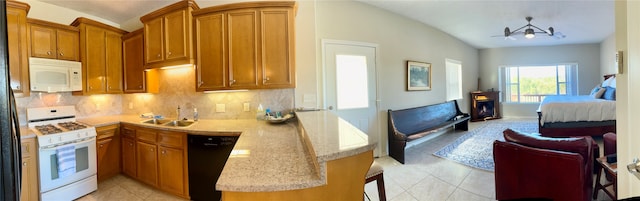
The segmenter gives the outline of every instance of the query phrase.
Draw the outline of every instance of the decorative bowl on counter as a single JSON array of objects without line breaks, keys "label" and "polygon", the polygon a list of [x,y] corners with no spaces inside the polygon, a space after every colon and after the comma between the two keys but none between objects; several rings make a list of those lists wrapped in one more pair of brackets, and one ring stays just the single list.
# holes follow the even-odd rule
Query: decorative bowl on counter
[{"label": "decorative bowl on counter", "polygon": [[270,123],[276,124],[281,123],[283,123],[294,117],[292,114],[286,114],[286,115],[279,117],[271,116],[267,116],[265,120]]}]

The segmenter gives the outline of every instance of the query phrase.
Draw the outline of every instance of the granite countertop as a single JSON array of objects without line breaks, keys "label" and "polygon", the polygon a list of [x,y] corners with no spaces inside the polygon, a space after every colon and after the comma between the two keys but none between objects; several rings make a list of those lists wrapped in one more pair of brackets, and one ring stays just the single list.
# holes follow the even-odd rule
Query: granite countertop
[{"label": "granite countertop", "polygon": [[24,139],[35,138],[36,136],[35,132],[34,132],[26,126],[21,126],[20,128],[21,140]]},{"label": "granite countertop", "polygon": [[332,113],[324,111],[314,111],[296,113],[297,121],[293,120],[280,124],[271,124],[264,121],[249,119],[227,120],[217,120],[201,119],[192,126],[179,128],[153,125],[140,123],[146,119],[131,115],[121,115],[80,119],[77,121],[96,126],[103,126],[120,123],[133,124],[137,126],[176,131],[192,134],[219,136],[240,136],[224,168],[216,185],[216,189],[222,191],[255,192],[294,190],[320,186],[326,184],[326,162],[333,160],[355,155],[374,149],[377,143],[369,141],[367,135]]}]

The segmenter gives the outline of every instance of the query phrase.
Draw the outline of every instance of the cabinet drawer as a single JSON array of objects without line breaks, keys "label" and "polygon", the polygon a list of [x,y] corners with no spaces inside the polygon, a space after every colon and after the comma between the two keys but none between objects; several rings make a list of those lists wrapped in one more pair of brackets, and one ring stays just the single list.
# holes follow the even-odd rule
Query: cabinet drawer
[{"label": "cabinet drawer", "polygon": [[122,133],[123,137],[132,138],[136,138],[136,130],[133,128],[125,127],[122,129]]},{"label": "cabinet drawer", "polygon": [[117,130],[119,127],[118,123],[113,125],[98,127],[96,128],[97,136],[97,140],[102,139],[114,137],[113,136],[117,134]]},{"label": "cabinet drawer", "polygon": [[158,140],[158,144],[165,146],[172,147],[182,148],[183,147],[184,137],[186,134],[182,133],[172,132],[173,133],[168,133],[160,132],[159,135]]},{"label": "cabinet drawer", "polygon": [[156,140],[156,132],[149,130],[138,129],[136,133],[136,136],[138,140],[149,142],[153,144],[155,144]]}]

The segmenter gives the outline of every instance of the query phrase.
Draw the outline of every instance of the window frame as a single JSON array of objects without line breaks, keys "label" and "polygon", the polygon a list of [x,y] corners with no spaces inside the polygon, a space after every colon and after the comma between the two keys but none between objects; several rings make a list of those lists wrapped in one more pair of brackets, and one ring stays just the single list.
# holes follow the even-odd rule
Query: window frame
[{"label": "window frame", "polygon": [[[560,62],[562,63],[542,64],[530,64],[508,65],[500,65],[498,68],[499,90],[504,93],[500,93],[500,101],[504,103],[511,104],[539,104],[545,97],[540,98],[540,102],[522,102],[520,95],[520,84],[521,86],[520,76],[518,76],[518,80],[517,83],[509,82],[511,76],[508,69],[511,68],[517,68],[517,76],[520,75],[520,71],[521,67],[546,67],[555,66],[556,82],[556,95],[566,95],[570,96],[575,95],[579,95],[578,89],[579,85],[578,73],[579,69],[579,64],[575,62]],[[507,93],[508,87],[515,86],[513,85],[517,86],[517,91],[518,101],[511,101],[508,99],[509,93]],[[559,76],[561,72],[557,70],[563,65],[565,69],[565,77],[564,81],[560,81]],[[560,86],[563,84],[566,86],[566,94],[559,94],[561,90]]]}]

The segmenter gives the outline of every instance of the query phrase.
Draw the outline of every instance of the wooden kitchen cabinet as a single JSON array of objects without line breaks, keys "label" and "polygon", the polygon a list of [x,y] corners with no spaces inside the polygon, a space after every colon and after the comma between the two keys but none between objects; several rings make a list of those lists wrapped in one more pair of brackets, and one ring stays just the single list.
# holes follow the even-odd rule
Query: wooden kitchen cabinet
[{"label": "wooden kitchen cabinet", "polygon": [[[161,130],[125,125],[123,128],[123,172],[129,176],[169,193],[185,198],[189,198],[188,183],[187,156],[187,142],[186,133]],[[136,156],[125,156],[124,153],[129,153],[133,148]],[[135,168],[130,165],[132,161],[135,161]],[[130,173],[133,170],[137,172],[134,174]]]},{"label": "wooden kitchen cabinet", "polygon": [[121,172],[120,162],[121,160],[121,149],[120,144],[121,140],[120,135],[119,124],[100,127],[96,127],[97,137],[96,143],[97,153],[97,168],[98,172],[97,174],[99,183],[100,182],[117,175]]},{"label": "wooden kitchen cabinet", "polygon": [[139,29],[139,30],[126,34],[122,37],[123,45],[123,50],[124,77],[124,93],[142,93],[147,92],[146,87],[146,76],[144,64],[144,50],[143,29]]},{"label": "wooden kitchen cabinet", "polygon": [[143,182],[156,187],[158,186],[158,165],[157,152],[156,145],[147,143],[142,141],[137,141],[136,145],[137,169],[137,179]]},{"label": "wooden kitchen cabinet", "polygon": [[296,2],[250,2],[216,6],[194,11],[196,52],[196,91],[239,89],[262,89],[291,88],[295,87],[294,28],[294,19],[296,6]]},{"label": "wooden kitchen cabinet", "polygon": [[122,157],[121,155],[122,163],[122,173],[133,178],[137,177],[136,168],[137,164],[136,163],[136,140],[135,129],[130,128],[125,126],[123,126],[121,131],[122,135],[121,134],[122,144]]},{"label": "wooden kitchen cabinet", "polygon": [[79,60],[79,31],[76,27],[58,24],[41,20],[33,19],[28,19],[30,32],[31,56],[36,57],[54,59],[77,61]]},{"label": "wooden kitchen cabinet", "polygon": [[295,31],[294,26],[295,8],[285,8],[277,7],[275,8],[264,8],[260,10],[261,25],[261,29],[262,77],[262,85],[266,88],[295,88],[295,52],[294,35]]},{"label": "wooden kitchen cabinet", "polygon": [[6,6],[7,40],[9,59],[10,86],[17,97],[26,97],[30,96],[29,82],[28,59],[29,55],[28,54],[27,20],[26,16],[30,8],[29,4],[13,1],[7,1]]},{"label": "wooden kitchen cabinet", "polygon": [[184,164],[186,163],[185,150],[180,148],[174,148],[162,146],[157,146],[160,151],[158,158],[158,163],[159,187],[166,191],[174,194],[183,195],[189,192],[185,192],[185,177],[189,177],[186,173]]},{"label": "wooden kitchen cabinet", "polygon": [[193,0],[187,0],[178,2],[148,14],[140,18],[144,25],[144,55],[146,68],[157,68],[161,67],[188,64],[194,64],[193,57],[192,17],[191,12],[200,8]]},{"label": "wooden kitchen cabinet", "polygon": [[36,147],[35,138],[30,138],[21,140],[22,162],[22,186],[21,193],[20,197],[22,201],[35,201],[39,200],[38,178],[37,167],[37,161],[36,157],[37,153]]},{"label": "wooden kitchen cabinet", "polygon": [[122,56],[122,35],[126,32],[114,27],[107,25],[85,18],[79,17],[71,24],[80,28],[80,53],[83,70],[83,81],[84,85],[82,91],[73,92],[74,95],[108,94],[119,93],[123,93],[123,88],[122,77],[123,73]]}]

